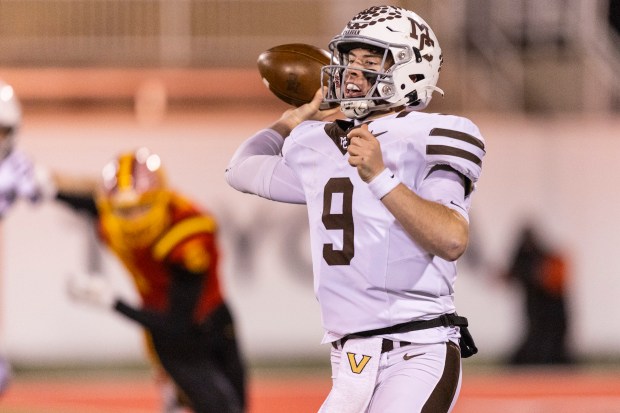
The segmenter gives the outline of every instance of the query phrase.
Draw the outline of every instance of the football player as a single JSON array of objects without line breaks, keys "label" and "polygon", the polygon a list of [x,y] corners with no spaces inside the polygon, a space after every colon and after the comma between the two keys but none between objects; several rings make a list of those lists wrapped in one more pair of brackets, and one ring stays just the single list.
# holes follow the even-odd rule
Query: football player
[{"label": "football player", "polygon": [[34,165],[25,153],[16,148],[17,133],[21,125],[22,113],[20,103],[12,87],[0,79],[0,218],[5,216],[15,201],[21,198],[34,202],[39,201],[42,195],[42,188],[35,173]]},{"label": "football player", "polygon": [[[42,184],[35,172],[35,167],[27,155],[16,147],[17,133],[21,125],[22,115],[21,105],[12,86],[0,80],[0,220],[5,217],[16,201],[21,198],[33,202],[40,201],[44,192]],[[0,394],[6,389],[10,381],[11,373],[11,367],[7,359],[0,355]]]},{"label": "football player", "polygon": [[176,412],[187,404],[197,413],[214,412],[239,413],[245,411],[245,368],[237,343],[233,319],[220,288],[216,221],[213,216],[168,187],[159,156],[143,147],[136,151],[122,154],[106,165],[93,203],[79,196],[88,186],[84,180],[75,180],[77,186],[71,187],[71,179],[57,179],[58,199],[75,208],[93,211],[98,214],[99,232],[103,241],[124,265],[131,275],[141,300],[141,308],[134,307],[117,296],[103,275],[74,276],[68,284],[70,296],[79,301],[109,308],[139,323],[145,328],[153,361],[171,378],[179,390],[172,399],[165,398],[165,412]]},{"label": "football player", "polygon": [[[463,117],[421,112],[430,102],[433,92],[443,93],[436,85],[443,59],[439,42],[428,24],[414,12],[395,6],[374,6],[357,14],[329,44],[333,62],[321,71],[328,82],[325,90],[319,90],[311,103],[287,111],[274,123],[253,135],[236,151],[226,170],[226,181],[235,189],[277,201],[306,204],[309,218],[315,290],[325,332],[323,342],[332,344],[333,388],[320,410],[325,413],[372,413],[451,412],[458,396],[461,382],[461,359],[478,351],[467,330],[467,318],[457,316],[454,299],[457,260],[467,248],[469,210],[485,152],[483,137],[474,123]],[[333,119],[339,109],[319,110],[322,100],[337,104],[348,120]]]}]

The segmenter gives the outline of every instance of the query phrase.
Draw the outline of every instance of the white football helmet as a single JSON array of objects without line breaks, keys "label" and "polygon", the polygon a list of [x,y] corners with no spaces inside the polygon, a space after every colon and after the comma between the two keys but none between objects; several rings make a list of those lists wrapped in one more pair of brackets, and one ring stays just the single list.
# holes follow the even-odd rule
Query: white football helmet
[{"label": "white football helmet", "polygon": [[22,115],[21,106],[12,87],[8,84],[1,80],[0,81],[0,160],[4,159],[11,151],[14,146],[15,137],[17,130],[21,123],[21,119]]},{"label": "white football helmet", "polygon": [[[325,97],[326,102],[339,102],[342,111],[348,118],[364,118],[372,112],[400,106],[409,106],[416,110],[422,110],[429,104],[433,91],[444,92],[436,86],[443,59],[438,40],[428,24],[414,12],[396,6],[374,6],[359,13],[348,22],[342,33],[333,38],[329,46],[334,64],[323,67],[322,78],[328,76],[328,90]],[[350,98],[344,96],[345,88],[341,85],[348,62],[348,52],[356,47],[383,52],[383,63],[394,62],[390,67],[374,70],[360,69],[365,77],[373,82],[373,86],[365,96]]]}]

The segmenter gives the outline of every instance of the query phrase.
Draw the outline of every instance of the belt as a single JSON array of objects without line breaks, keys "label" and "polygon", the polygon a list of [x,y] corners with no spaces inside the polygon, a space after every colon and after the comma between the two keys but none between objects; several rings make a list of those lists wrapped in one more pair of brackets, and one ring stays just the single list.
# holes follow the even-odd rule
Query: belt
[{"label": "belt", "polygon": [[[403,341],[393,341],[386,338],[382,339],[382,344],[381,353],[385,353],[394,350],[392,349],[403,347],[412,344],[411,342]],[[341,350],[348,339],[348,337],[342,338],[331,343],[333,348],[337,350]]]}]

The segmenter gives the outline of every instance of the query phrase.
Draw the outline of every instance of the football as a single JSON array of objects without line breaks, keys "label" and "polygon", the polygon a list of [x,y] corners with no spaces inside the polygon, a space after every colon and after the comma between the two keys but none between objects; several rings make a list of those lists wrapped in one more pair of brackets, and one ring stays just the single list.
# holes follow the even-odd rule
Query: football
[{"label": "football", "polygon": [[286,103],[297,107],[311,101],[314,95],[321,85],[321,68],[330,63],[330,54],[324,50],[308,44],[294,43],[276,46],[269,49],[260,54],[257,61],[257,65],[263,82],[273,94]]}]

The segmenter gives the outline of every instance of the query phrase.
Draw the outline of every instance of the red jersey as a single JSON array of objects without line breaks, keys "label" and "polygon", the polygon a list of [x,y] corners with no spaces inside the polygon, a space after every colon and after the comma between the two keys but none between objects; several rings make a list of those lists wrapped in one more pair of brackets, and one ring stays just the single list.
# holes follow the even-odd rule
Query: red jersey
[{"label": "red jersey", "polygon": [[176,193],[172,193],[168,209],[170,224],[154,242],[147,247],[135,248],[125,242],[114,218],[105,213],[100,216],[99,227],[102,239],[118,257],[132,276],[134,283],[141,298],[143,309],[164,312],[168,310],[169,289],[171,282],[171,268],[181,268],[205,279],[201,284],[201,291],[194,315],[196,322],[200,322],[215,308],[223,302],[219,281],[218,262],[218,249],[216,239],[217,224],[213,216],[201,210],[194,204]]}]

